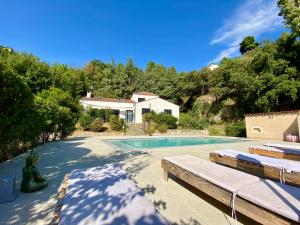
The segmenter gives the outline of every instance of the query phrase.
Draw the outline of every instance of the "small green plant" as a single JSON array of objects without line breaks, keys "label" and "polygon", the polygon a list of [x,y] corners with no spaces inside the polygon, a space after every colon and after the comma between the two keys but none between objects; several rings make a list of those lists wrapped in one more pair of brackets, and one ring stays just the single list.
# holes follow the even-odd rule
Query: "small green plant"
[{"label": "small green plant", "polygon": [[243,121],[238,122],[233,124],[227,124],[225,128],[225,133],[227,136],[240,137],[246,137],[246,131],[245,122]]},{"label": "small green plant", "polygon": [[90,125],[90,130],[95,132],[99,132],[103,131],[103,122],[100,118],[96,118]]},{"label": "small green plant", "polygon": [[172,115],[168,113],[163,112],[158,114],[157,114],[155,118],[154,119],[155,122],[160,125],[166,125],[168,129],[176,129],[177,127],[177,118]]},{"label": "small green plant", "polygon": [[219,136],[220,134],[220,130],[214,126],[212,126],[208,128],[209,135],[212,136]]},{"label": "small green plant", "polygon": [[109,126],[111,130],[116,131],[122,131],[120,130],[124,129],[125,121],[122,117],[121,120],[119,117],[115,115],[111,115],[109,119]]},{"label": "small green plant", "polygon": [[143,123],[143,127],[144,133],[150,135],[148,136],[152,136],[154,132],[155,134],[156,129],[156,125],[157,126],[155,122],[156,120],[157,115],[156,113],[152,111],[153,112],[147,113],[144,114],[142,119]]},{"label": "small green plant", "polygon": [[93,121],[93,119],[90,115],[85,113],[86,114],[82,114],[79,119],[78,121],[81,127],[84,131],[86,131],[90,130],[90,126]]},{"label": "small green plant", "polygon": [[181,128],[190,129],[194,129],[201,130],[207,127],[209,123],[208,119],[206,117],[202,117],[198,115],[191,113],[181,113],[179,119],[179,125]]},{"label": "small green plant", "polygon": [[158,129],[159,133],[167,133],[168,129],[168,126],[165,124],[161,124],[157,126],[157,131]]}]

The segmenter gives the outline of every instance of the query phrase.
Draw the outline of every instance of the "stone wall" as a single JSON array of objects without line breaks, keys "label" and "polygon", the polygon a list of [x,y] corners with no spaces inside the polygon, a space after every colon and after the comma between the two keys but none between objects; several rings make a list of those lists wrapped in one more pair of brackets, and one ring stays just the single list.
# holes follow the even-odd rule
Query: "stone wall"
[{"label": "stone wall", "polygon": [[245,116],[247,138],[256,139],[262,139],[285,140],[286,134],[294,134],[299,135],[299,111],[289,111],[287,112],[278,112],[262,114],[249,114]]},{"label": "stone wall", "polygon": [[[145,135],[142,130],[133,132],[134,131],[129,132],[125,134],[121,132],[112,131],[98,132],[85,131],[77,130],[77,132],[76,130],[72,136],[73,137],[78,137],[85,136],[83,137],[96,136],[145,136]],[[208,135],[208,131],[206,130],[168,130],[168,132],[163,134],[161,134],[158,132],[157,132],[152,136],[163,136],[168,135],[172,136],[191,135]]]}]

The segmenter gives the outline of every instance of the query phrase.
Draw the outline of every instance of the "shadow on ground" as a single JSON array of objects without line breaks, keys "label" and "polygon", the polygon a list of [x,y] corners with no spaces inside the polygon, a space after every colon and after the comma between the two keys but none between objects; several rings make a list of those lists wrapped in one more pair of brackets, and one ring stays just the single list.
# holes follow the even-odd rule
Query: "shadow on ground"
[{"label": "shadow on ground", "polygon": [[[45,222],[50,223],[56,201],[56,195],[65,174],[66,174],[75,169],[81,169],[103,165],[108,163],[121,162],[132,159],[133,157],[148,154],[144,152],[130,152],[116,151],[106,155],[102,155],[94,154],[96,151],[85,147],[84,143],[86,138],[82,137],[78,137],[63,141],[59,141],[48,143],[42,146],[39,152],[40,156],[40,160],[38,166],[40,173],[47,179],[49,184],[48,187],[40,191],[33,193],[21,193],[18,189],[18,197],[16,201],[10,203],[0,204],[0,224],[45,224]],[[0,176],[11,174],[15,174],[17,178],[17,186],[19,187],[21,179],[21,172],[24,165],[27,154],[23,154],[7,162],[0,164]],[[126,169],[134,176],[136,174],[147,165],[144,163],[137,163],[139,164],[134,164]]]}]

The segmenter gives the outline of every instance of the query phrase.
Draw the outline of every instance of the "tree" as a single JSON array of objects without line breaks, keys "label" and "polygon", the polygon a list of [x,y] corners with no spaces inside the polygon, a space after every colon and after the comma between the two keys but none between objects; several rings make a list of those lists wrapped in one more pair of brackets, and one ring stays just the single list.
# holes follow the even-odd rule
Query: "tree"
[{"label": "tree", "polygon": [[33,102],[33,96],[28,86],[20,76],[11,68],[7,64],[0,60],[0,88],[1,92],[0,105],[0,153],[7,154],[13,142],[20,140],[24,141],[28,141],[32,139],[35,133],[39,134],[39,131],[36,132],[36,129],[30,129],[32,128],[37,128],[33,126],[35,121],[32,121],[32,118],[34,118],[32,110]]},{"label": "tree", "polygon": [[37,94],[38,101],[40,110],[40,115],[44,120],[44,124],[46,124],[45,130],[50,134],[53,133],[54,139],[58,137],[61,139],[65,138],[72,133],[75,129],[75,125],[79,116],[79,111],[80,111],[78,103],[69,93],[57,88],[53,87],[43,91]]},{"label": "tree", "polygon": [[255,37],[253,36],[248,36],[244,38],[240,44],[240,53],[243,54],[244,54],[249,51],[255,48],[260,44],[255,41]]},{"label": "tree", "polygon": [[278,0],[278,6],[280,9],[279,15],[282,16],[283,16],[286,25],[291,28],[293,34],[298,37],[300,36],[300,1],[298,0]]}]

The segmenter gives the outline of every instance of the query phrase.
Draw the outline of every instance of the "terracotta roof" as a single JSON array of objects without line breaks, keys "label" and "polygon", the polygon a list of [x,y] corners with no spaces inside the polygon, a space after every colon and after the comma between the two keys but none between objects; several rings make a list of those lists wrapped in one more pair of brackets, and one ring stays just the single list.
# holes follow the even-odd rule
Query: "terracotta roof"
[{"label": "terracotta roof", "polygon": [[284,111],[274,112],[258,113],[246,114],[244,115],[248,117],[253,116],[262,116],[276,114],[299,114],[300,112],[299,110],[292,110],[290,111]]},{"label": "terracotta roof", "polygon": [[154,96],[159,96],[155,94],[154,93],[142,91],[137,91],[139,92],[135,92],[132,94],[141,95]]},{"label": "terracotta roof", "polygon": [[127,103],[137,103],[129,99],[125,99],[109,98],[102,98],[94,97],[90,98],[84,97],[79,100],[93,101],[106,102],[112,102]]}]

